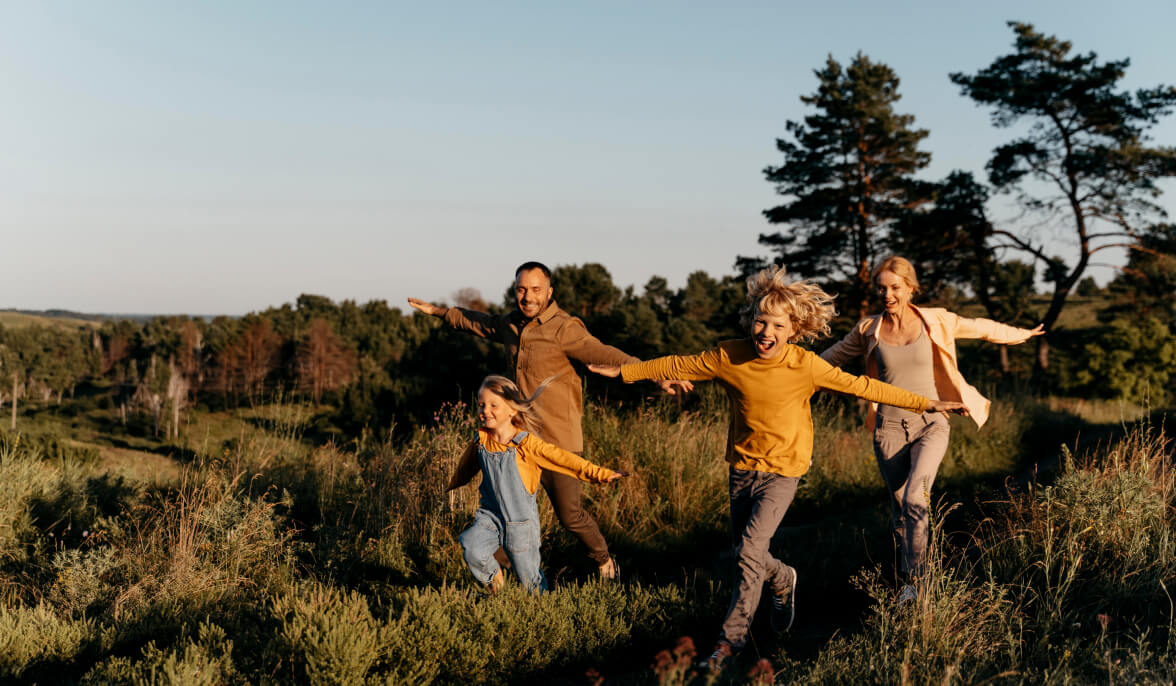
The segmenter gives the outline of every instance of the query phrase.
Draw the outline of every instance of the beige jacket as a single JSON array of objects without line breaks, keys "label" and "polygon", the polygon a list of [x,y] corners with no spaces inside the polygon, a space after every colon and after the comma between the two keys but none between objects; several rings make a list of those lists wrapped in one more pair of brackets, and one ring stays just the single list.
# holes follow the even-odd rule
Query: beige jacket
[{"label": "beige jacket", "polygon": [[555,381],[547,387],[536,403],[541,425],[537,434],[544,440],[566,450],[576,453],[583,452],[581,378],[571,364],[573,360],[586,364],[621,365],[640,361],[616,348],[604,344],[589,333],[581,320],[566,313],[554,301],[539,315],[528,322],[517,309],[505,315],[492,315],[456,307],[450,308],[441,317],[453,328],[502,343],[508,348],[514,368],[513,378],[525,395],[531,395],[542,381],[550,377],[556,377]]},{"label": "beige jacket", "polygon": [[[1006,325],[987,319],[962,317],[942,308],[920,308],[911,306],[924,323],[924,329],[931,341],[933,348],[934,381],[940,400],[958,401],[964,404],[979,428],[988,418],[990,401],[964,380],[959,370],[955,342],[956,338],[977,338],[1000,344],[1019,344],[1031,338],[1031,330]],[[864,318],[840,341],[822,353],[821,358],[835,366],[841,366],[854,357],[864,356],[867,376],[878,378],[878,370],[874,352],[878,342],[877,333],[882,321],[882,314]],[[872,404],[867,420],[867,427],[873,430],[876,406]]]}]

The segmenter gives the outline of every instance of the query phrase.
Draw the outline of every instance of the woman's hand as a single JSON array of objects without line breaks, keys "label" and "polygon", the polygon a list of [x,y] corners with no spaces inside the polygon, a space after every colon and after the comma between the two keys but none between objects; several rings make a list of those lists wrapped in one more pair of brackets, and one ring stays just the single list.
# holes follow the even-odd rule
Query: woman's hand
[{"label": "woman's hand", "polygon": [[605,483],[610,483],[617,480],[631,476],[631,474],[627,472],[623,471],[615,471],[606,479]]},{"label": "woman's hand", "polygon": [[1043,335],[1045,332],[1043,323],[1039,323],[1035,328],[1030,331],[1029,336],[1031,338],[1036,336]]},{"label": "woman's hand", "polygon": [[603,376],[611,378],[617,378],[620,374],[620,366],[616,365],[588,364],[587,367],[590,371]]},{"label": "woman's hand", "polygon": [[969,416],[969,412],[963,403],[955,401],[947,401],[935,400],[928,406],[927,411],[933,412],[952,413],[959,414],[963,416]]}]

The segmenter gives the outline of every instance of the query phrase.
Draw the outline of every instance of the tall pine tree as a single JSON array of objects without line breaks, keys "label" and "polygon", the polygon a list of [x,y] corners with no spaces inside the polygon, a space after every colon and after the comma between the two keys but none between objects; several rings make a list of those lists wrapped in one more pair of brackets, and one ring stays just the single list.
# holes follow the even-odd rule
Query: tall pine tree
[{"label": "tall pine tree", "polygon": [[[786,226],[783,231],[759,236],[760,243],[771,248],[788,271],[821,281],[839,294],[839,309],[864,316],[869,306],[871,268],[884,254],[888,230],[895,221],[929,200],[932,188],[912,177],[930,162],[930,154],[917,148],[929,132],[913,128],[914,116],[894,112],[900,81],[891,68],[858,53],[846,69],[830,56],[824,68],[814,71],[820,83],[816,92],[800,99],[817,110],[800,122],[790,121],[786,124],[791,140],[777,139],[777,149],[785,156],[782,166],[765,168],[766,177],[788,201],[764,212],[769,222]],[[740,257],[737,265],[745,271],[761,266],[764,260]]]}]

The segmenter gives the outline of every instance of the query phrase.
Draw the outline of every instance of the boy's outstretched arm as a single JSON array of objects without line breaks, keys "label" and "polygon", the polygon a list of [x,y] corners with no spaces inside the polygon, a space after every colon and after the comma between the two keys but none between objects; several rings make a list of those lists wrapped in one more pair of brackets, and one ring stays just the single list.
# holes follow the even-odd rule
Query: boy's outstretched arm
[{"label": "boy's outstretched arm", "polygon": [[953,401],[932,400],[928,406],[927,411],[933,412],[952,413],[958,414],[964,416],[969,416],[969,412],[962,402]]}]

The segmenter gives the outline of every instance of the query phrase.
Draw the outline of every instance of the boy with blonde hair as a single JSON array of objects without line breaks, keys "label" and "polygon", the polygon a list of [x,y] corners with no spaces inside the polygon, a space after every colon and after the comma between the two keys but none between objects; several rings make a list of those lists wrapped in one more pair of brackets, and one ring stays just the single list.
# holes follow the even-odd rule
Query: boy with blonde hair
[{"label": "boy with blonde hair", "polygon": [[765,581],[772,586],[772,628],[779,633],[790,629],[795,611],[796,570],[770,555],[769,544],[795,494],[800,478],[811,466],[813,435],[810,396],[823,388],[917,411],[964,412],[961,402],[934,401],[868,377],[847,374],[794,343],[829,335],[828,323],[835,313],[831,297],[813,282],[789,280],[783,268],[770,267],[747,279],[747,300],[742,315],[750,336],[722,342],[717,348],[690,356],[671,356],[624,366],[588,365],[592,371],[629,382],[646,379],[716,380],[726,389],[731,409],[727,451],[732,538],[739,576],[716,648],[704,665],[712,667],[746,645]]}]

